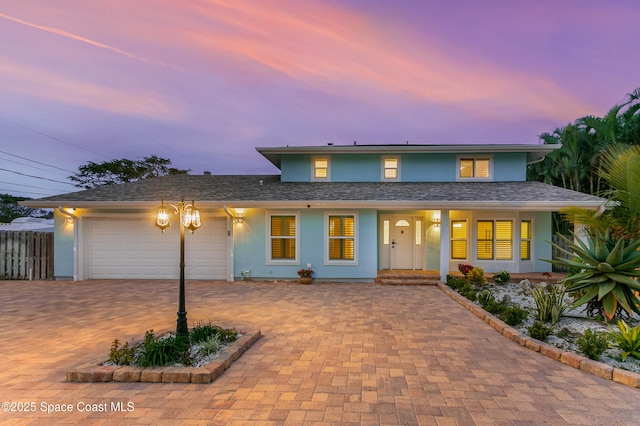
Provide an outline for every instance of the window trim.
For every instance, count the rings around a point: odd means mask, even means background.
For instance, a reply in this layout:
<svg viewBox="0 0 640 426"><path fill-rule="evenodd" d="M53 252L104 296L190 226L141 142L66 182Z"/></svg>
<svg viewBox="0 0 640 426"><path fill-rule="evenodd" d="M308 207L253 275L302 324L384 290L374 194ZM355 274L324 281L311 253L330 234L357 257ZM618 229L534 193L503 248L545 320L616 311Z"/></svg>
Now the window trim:
<svg viewBox="0 0 640 426"><path fill-rule="evenodd" d="M311 182L324 182L331 181L331 160L330 156L323 156L317 155L311 157ZM326 160L327 164L326 170L327 176L324 178L320 177L316 177L316 160Z"/></svg>
<svg viewBox="0 0 640 426"><path fill-rule="evenodd" d="M359 220L358 213L353 211L326 211L324 217L324 246L325 244L324 253L324 261L325 265L359 265ZM353 216L354 220L354 256L353 260L330 259L330 245L329 243L330 239L337 237L329 237L329 218L332 216Z"/></svg>
<svg viewBox="0 0 640 426"><path fill-rule="evenodd" d="M469 234L468 219L452 219L450 222L450 256L451 260L468 260L469 256ZM454 252L453 254L454 246L453 241L465 241L465 257L463 258L454 257ZM461 222L465 223L466 228L465 237L463 238L454 238L453 233L454 223Z"/></svg>
<svg viewBox="0 0 640 426"><path fill-rule="evenodd" d="M533 256L532 257L533 243L533 221L530 219L520 219L520 240L519 253L520 261L531 261ZM524 222L528 222L529 232L529 238L524 238L522 234L522 225ZM522 255L522 245L524 241L528 242L528 257L523 259Z"/></svg>
<svg viewBox="0 0 640 426"><path fill-rule="evenodd" d="M468 155L458 154L456 158L456 181L493 181L494 177L494 158L492 154L482 155L476 154ZM474 160L474 177L467 178L461 177L461 160ZM475 173L476 163L477 160L483 160L485 159L489 161L488 172L488 177L475 177Z"/></svg>
<svg viewBox="0 0 640 426"><path fill-rule="evenodd" d="M401 156L381 156L381 181L396 182L401 180ZM396 160L396 178L385 178L385 172L387 169L385 164L387 160Z"/></svg>
<svg viewBox="0 0 640 426"><path fill-rule="evenodd" d="M514 259L513 253L514 245L514 219L478 219L475 226L476 236L475 240L476 250L476 260L481 261L496 261L500 262L505 261L513 261ZM509 222L511 226L510 233L510 240L502 239L498 239L497 232L497 222ZM508 242L510 246L510 254L509 258L498 258L497 254L498 242ZM480 222L485 223L491 223L491 239L480 238L478 231ZM479 258L479 246L481 242L489 242L491 245L491 258Z"/></svg>
<svg viewBox="0 0 640 426"><path fill-rule="evenodd" d="M266 265L300 265L300 227L299 212L295 211L267 211L266 213ZM295 229L296 234L294 238L295 240L295 257L292 259L273 259L272 254L272 246L271 242L273 237L271 234L271 218L274 216L295 216Z"/></svg>

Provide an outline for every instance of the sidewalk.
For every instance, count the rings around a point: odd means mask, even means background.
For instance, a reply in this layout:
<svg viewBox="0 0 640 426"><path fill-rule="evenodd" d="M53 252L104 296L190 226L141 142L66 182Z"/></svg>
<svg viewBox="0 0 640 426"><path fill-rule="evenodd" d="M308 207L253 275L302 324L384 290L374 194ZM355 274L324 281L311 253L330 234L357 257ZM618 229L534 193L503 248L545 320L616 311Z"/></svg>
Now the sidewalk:
<svg viewBox="0 0 640 426"><path fill-rule="evenodd" d="M261 331L263 336L213 384L111 383L66 383L66 372L77 364L107 356L112 339L128 340L141 337L148 328L158 331L174 328L178 294L177 281L117 281L53 282L0 281L0 355L4 363L0 372L0 402L15 402L13 409L35 409L31 412L0 412L1 424L225 424L463 424L587 424L634 425L639 423L640 391L585 373L524 348L499 334L434 286L384 286L368 283L299 285L291 283L237 282L188 282L186 302L189 322L208 319L218 324ZM66 413L46 411L68 409Z"/></svg>

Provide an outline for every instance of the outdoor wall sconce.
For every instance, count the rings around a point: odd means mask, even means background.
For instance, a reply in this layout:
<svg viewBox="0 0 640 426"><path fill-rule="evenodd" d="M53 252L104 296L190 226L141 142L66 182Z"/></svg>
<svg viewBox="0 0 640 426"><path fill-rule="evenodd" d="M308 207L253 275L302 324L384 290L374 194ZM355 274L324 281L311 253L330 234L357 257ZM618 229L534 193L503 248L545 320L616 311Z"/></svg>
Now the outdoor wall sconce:
<svg viewBox="0 0 640 426"><path fill-rule="evenodd" d="M165 204L163 200L157 211L156 224L163 233L171 224L168 206L172 208L175 214L179 214L180 232L180 262L179 266L180 270L179 283L179 306L177 314L177 321L176 336L188 338L187 314L185 304L185 269L184 252L185 254L184 241L185 229L188 229L192 233L202 225L199 210L194 206L194 202L186 203L183 200L175 204Z"/></svg>
<svg viewBox="0 0 640 426"><path fill-rule="evenodd" d="M242 224L244 221L244 214L241 212L237 212L235 217L234 220L235 223Z"/></svg>
<svg viewBox="0 0 640 426"><path fill-rule="evenodd" d="M439 217L437 217L433 219L433 225L436 227L440 227L441 223L441 221Z"/></svg>

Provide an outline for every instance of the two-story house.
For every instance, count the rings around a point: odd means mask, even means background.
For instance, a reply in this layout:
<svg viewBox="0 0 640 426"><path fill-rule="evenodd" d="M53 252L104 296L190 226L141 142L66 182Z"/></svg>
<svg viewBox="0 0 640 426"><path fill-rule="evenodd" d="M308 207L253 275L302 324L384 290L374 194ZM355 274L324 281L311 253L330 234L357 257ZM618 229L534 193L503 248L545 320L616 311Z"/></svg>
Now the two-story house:
<svg viewBox="0 0 640 426"><path fill-rule="evenodd" d="M74 279L173 278L178 277L178 226L169 227L162 233L155 225L156 211L161 202L193 201L200 211L202 226L186 239L186 278L236 280L244 276L254 279L295 279L297 270L311 265L320 280L373 281L380 270L437 270L442 279L460 263L470 263L487 271L534 272L550 271L550 264L540 259L551 259L552 213L568 206L598 209L604 204L601 198L526 180L526 166L541 159L559 146L544 145L352 145L303 147L257 148L258 152L279 169L280 175L176 175L70 193L26 202L29 207L55 207L55 276Z"/></svg>

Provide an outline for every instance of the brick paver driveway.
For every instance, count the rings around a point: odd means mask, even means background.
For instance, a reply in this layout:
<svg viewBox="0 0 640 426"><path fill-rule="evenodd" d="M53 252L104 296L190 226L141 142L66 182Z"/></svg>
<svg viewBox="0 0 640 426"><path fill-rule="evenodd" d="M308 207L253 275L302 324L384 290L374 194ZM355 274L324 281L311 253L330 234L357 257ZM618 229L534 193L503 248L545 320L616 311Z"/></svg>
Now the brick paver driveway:
<svg viewBox="0 0 640 426"><path fill-rule="evenodd" d="M0 412L0 423L17 424L69 423L132 424L349 424L640 424L640 391L587 374L530 351L503 337L434 287L396 287L362 283L328 284L188 282L187 287L188 321L209 320L227 326L261 330L264 336L212 384L66 383L66 370L107 353L112 340L139 337L148 329L163 330L174 327L178 284L172 281L0 282L0 400L36 404L35 412L19 413ZM46 413L46 407L72 410L64 413ZM107 412L86 412L91 408L99 410L106 406ZM112 403L122 408L121 412L112 411Z"/></svg>

